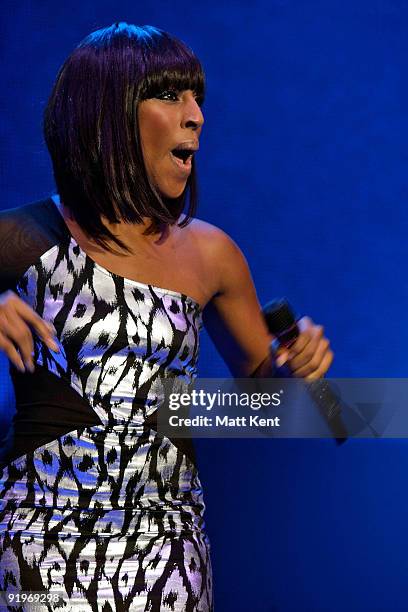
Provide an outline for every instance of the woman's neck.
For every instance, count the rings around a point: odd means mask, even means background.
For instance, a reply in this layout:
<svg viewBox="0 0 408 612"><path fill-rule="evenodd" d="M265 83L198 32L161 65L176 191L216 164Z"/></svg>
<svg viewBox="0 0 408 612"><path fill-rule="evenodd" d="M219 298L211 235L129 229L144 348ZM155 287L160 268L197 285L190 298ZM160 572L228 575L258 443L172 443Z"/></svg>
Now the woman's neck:
<svg viewBox="0 0 408 612"><path fill-rule="evenodd" d="M102 222L110 232L132 250L136 248L153 248L165 244L169 240L172 230L170 226L165 226L163 230L150 234L143 234L151 224L151 219L148 217L143 217L142 223L127 223L123 222L117 223L111 223L104 217L102 217ZM60 200L55 198L54 200L65 222L73 235L80 236L83 242L87 242L89 248L97 250L102 248L90 238L85 233L78 224L71 212ZM112 244L116 250L117 245Z"/></svg>

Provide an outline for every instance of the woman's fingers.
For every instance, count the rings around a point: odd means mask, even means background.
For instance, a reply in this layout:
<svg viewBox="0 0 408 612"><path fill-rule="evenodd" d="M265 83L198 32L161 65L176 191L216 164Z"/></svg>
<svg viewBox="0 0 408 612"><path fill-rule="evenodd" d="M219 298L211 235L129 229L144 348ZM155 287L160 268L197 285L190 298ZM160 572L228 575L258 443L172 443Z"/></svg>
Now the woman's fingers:
<svg viewBox="0 0 408 612"><path fill-rule="evenodd" d="M319 325L314 325L312 320L305 316L297 323L301 332L295 343L291 346L288 360L288 364L293 372L294 376L312 380L324 376L333 361L333 356L328 339L323 336L324 328Z"/></svg>
<svg viewBox="0 0 408 612"><path fill-rule="evenodd" d="M15 305L15 313L23 319L26 323L32 327L35 332L51 350L59 352L58 345L55 343L54 338L55 330L52 324L45 321L32 309L24 302L16 296L17 301Z"/></svg>
<svg viewBox="0 0 408 612"><path fill-rule="evenodd" d="M294 375L297 377L301 377L307 379L311 376L318 379L319 374L324 375L328 369L333 359L333 354L330 348L329 342L326 338L322 338L319 343L314 354L306 364L297 369L293 370ZM331 359L327 358L330 354Z"/></svg>
<svg viewBox="0 0 408 612"><path fill-rule="evenodd" d="M4 337L14 344L20 353L22 359L28 370L31 370L32 366L32 355L34 347L32 333L30 329L21 317L20 317L11 310L6 313L0 311L0 330Z"/></svg>
<svg viewBox="0 0 408 612"><path fill-rule="evenodd" d="M334 355L332 351L328 350L324 356L319 368L307 376L306 375L305 380L310 381L317 380L315 379L323 378L326 373L330 367L333 361Z"/></svg>
<svg viewBox="0 0 408 612"><path fill-rule="evenodd" d="M59 351L58 347L53 338L54 327L45 321L31 308L23 301L11 291L0 295L0 348L17 368L22 371L29 370L30 372L34 371L33 354L34 347L33 336L33 330L50 349L57 352Z"/></svg>
<svg viewBox="0 0 408 612"><path fill-rule="evenodd" d="M289 363L292 370L298 370L306 366L312 360L315 355L323 335L324 330L322 326L317 326L312 324L304 328L294 344L290 348L289 359Z"/></svg>

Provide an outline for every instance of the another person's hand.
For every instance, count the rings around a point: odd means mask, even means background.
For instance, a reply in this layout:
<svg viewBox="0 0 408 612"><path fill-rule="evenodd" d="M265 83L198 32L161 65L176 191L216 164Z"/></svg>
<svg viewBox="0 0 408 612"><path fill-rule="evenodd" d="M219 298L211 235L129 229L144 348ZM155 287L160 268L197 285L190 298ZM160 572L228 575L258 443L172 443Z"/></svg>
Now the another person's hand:
<svg viewBox="0 0 408 612"><path fill-rule="evenodd" d="M277 361L278 366L285 364L289 367L295 377L300 377L310 381L324 377L330 366L333 360L334 355L330 348L330 344L328 339L323 336L324 328L319 325L315 325L309 317L304 317L297 322L300 333L295 342L288 348L282 348L277 351L278 356Z"/></svg>
<svg viewBox="0 0 408 612"><path fill-rule="evenodd" d="M33 373L34 365L32 356L34 351L33 332L53 351L58 352L58 346L53 339L55 332L53 325L45 321L31 308L12 291L8 291L0 295L0 351L3 351L11 362L22 372L28 371Z"/></svg>

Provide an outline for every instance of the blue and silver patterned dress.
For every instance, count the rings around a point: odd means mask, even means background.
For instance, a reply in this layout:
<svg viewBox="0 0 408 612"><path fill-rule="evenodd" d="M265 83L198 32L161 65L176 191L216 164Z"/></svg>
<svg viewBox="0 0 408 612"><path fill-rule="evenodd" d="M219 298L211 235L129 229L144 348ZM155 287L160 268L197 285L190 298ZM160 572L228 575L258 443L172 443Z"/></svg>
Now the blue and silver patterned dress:
<svg viewBox="0 0 408 612"><path fill-rule="evenodd" d="M173 377L189 383L196 375L201 319L200 305L184 294L144 284L115 275L91 260L72 238L54 202L50 199L0 213L0 244L1 292L10 287L56 329L60 352L53 352L36 337L34 359L36 372L22 374L11 368L16 397L15 443L0 473L0 591L38 591L62 595L63 608L46 603L43 610L88 611L176 611L206 612L212 610L212 581L208 539L204 530L202 490L191 448L157 434L155 414L163 400L163 380ZM25 606L11 609L30 610L30 603Z"/></svg>

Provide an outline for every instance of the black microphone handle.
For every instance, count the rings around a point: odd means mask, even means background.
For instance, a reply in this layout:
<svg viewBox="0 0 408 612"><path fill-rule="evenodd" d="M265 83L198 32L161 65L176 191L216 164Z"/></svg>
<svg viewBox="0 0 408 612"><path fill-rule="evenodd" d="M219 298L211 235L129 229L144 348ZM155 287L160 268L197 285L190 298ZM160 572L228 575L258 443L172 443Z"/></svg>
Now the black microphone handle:
<svg viewBox="0 0 408 612"><path fill-rule="evenodd" d="M337 444L341 444L345 442L348 436L347 430L341 418L342 409L338 398L331 388L329 382L323 378L306 384L309 393L314 401L320 412L326 420L330 430ZM279 346L290 347L296 340L299 335L300 331L297 325L295 317L289 304L285 298L281 298L283 299L270 301L263 307L262 312L269 331L270 333L274 335Z"/></svg>

